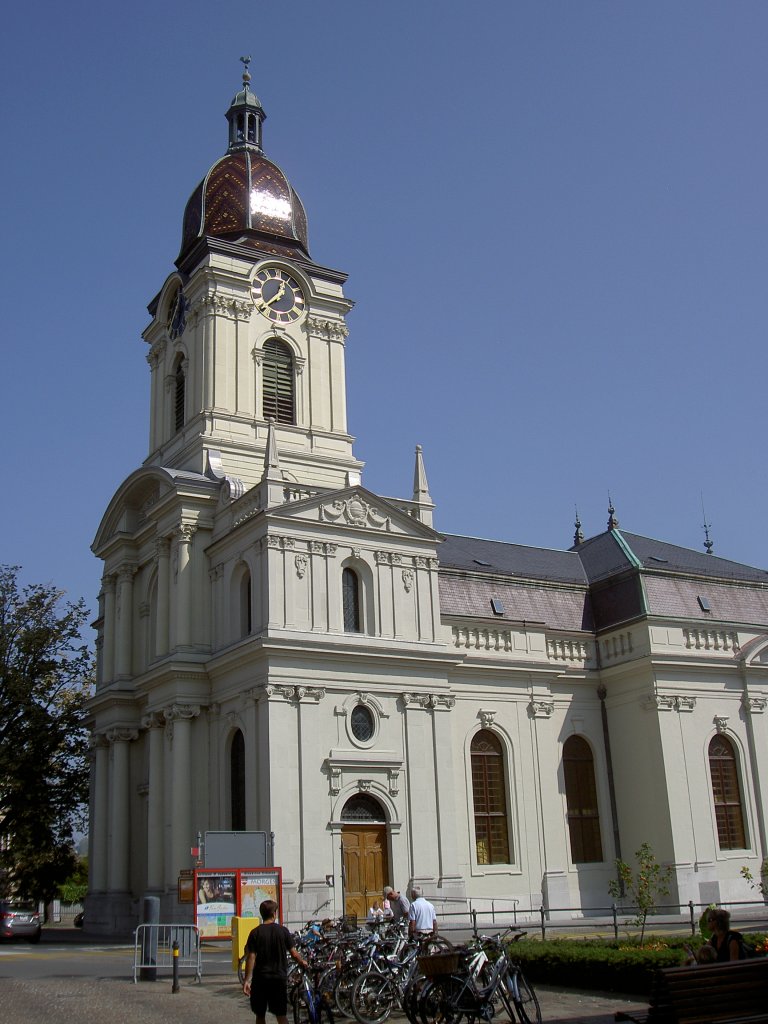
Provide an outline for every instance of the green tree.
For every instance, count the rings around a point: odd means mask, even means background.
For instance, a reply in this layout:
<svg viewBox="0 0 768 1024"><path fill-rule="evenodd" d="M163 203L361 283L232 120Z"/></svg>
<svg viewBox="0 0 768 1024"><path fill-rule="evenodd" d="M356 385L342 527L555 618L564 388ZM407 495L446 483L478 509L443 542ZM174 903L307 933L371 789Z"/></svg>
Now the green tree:
<svg viewBox="0 0 768 1024"><path fill-rule="evenodd" d="M757 889L764 898L768 898L768 858L764 858L760 868L760 878L756 879L748 866L743 866L740 871L741 876L746 880L753 889Z"/></svg>
<svg viewBox="0 0 768 1024"><path fill-rule="evenodd" d="M609 883L609 892L615 900L626 895L639 912L633 923L641 929L640 943L643 943L647 916L655 910L658 897L668 895L670 890L669 885L672 873L671 868L659 865L649 843L643 843L634 855L638 866L635 873L626 862L616 859L617 878Z"/></svg>
<svg viewBox="0 0 768 1024"><path fill-rule="evenodd" d="M80 857L73 872L59 887L58 894L63 903L71 904L82 902L87 894L88 884L88 857Z"/></svg>
<svg viewBox="0 0 768 1024"><path fill-rule="evenodd" d="M47 902L57 896L58 886L72 874L78 860L73 849L74 831L84 824L88 785L88 738L85 726L85 708L92 682L93 658L81 635L88 616L83 601L63 603L63 593L47 583L19 587L19 567L0 566L0 833L0 888Z"/></svg>

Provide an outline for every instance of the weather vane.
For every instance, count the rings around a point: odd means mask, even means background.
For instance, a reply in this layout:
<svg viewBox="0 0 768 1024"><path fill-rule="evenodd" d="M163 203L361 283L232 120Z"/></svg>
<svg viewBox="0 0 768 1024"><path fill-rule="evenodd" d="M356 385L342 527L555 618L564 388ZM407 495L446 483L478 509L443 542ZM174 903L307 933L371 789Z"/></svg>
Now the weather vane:
<svg viewBox="0 0 768 1024"><path fill-rule="evenodd" d="M249 65L252 59L250 55L248 56L242 56L238 59L244 64L243 81L245 89L248 90L248 83L250 82L251 78L249 71Z"/></svg>
<svg viewBox="0 0 768 1024"><path fill-rule="evenodd" d="M707 520L704 506L703 493L702 491L701 497L701 501L703 520L703 526L705 537L704 547L707 554L711 555L713 548L713 542L710 538L709 530L710 530L712 524L707 523Z"/></svg>

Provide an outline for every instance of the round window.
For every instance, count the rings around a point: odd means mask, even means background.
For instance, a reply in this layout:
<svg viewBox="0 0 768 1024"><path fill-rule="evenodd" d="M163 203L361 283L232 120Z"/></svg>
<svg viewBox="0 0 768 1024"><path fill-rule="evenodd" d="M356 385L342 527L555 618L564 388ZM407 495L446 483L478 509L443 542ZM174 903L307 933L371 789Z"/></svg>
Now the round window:
<svg viewBox="0 0 768 1024"><path fill-rule="evenodd" d="M374 721L373 716L369 709L363 705L357 705L352 711L350 720L351 730L354 737L361 742L367 742L374 736Z"/></svg>

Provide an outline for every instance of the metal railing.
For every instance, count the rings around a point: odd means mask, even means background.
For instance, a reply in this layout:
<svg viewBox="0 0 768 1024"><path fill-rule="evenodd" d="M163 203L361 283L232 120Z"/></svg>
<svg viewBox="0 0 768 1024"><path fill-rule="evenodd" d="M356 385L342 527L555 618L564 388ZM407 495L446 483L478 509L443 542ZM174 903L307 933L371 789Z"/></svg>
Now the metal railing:
<svg viewBox="0 0 768 1024"><path fill-rule="evenodd" d="M485 909L474 906L471 900L442 899L435 897L431 900L436 904L441 931L461 931L469 927L474 930L492 927L534 926L545 940L548 934L563 934L589 931L611 935L617 941L621 934L640 934L640 926L635 923L640 913L639 908L630 904L585 908L581 906L543 907L520 910L519 901L511 899L482 900ZM644 931L690 931L691 936L696 934L700 915L711 903L658 904L647 917ZM741 927L768 927L768 907L764 900L752 901L731 901L717 905L729 910ZM452 911L448 908L451 903L464 903L464 909Z"/></svg>
<svg viewBox="0 0 768 1024"><path fill-rule="evenodd" d="M134 947L133 980L135 984L139 980L154 980L159 970L167 969L171 972L185 970L193 971L197 982L202 982L201 948L199 931L196 926L187 924L141 924L136 929Z"/></svg>

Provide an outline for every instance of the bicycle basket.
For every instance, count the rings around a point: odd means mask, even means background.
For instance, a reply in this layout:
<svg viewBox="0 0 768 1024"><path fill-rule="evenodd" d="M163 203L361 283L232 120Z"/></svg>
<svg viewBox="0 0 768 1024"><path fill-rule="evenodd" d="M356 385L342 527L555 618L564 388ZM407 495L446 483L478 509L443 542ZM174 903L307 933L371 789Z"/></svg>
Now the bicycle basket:
<svg viewBox="0 0 768 1024"><path fill-rule="evenodd" d="M449 975L457 970L459 962L459 954L456 952L443 952L418 957L419 966L423 974L427 977L433 977L445 975Z"/></svg>

